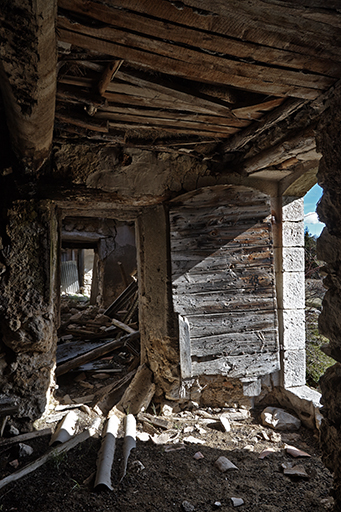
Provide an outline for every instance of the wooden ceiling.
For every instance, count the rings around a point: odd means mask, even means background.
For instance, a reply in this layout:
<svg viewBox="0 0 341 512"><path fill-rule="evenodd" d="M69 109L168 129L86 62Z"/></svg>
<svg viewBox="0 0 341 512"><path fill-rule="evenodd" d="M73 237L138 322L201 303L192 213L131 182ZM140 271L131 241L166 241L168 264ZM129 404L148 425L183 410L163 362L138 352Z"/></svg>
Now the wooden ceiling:
<svg viewBox="0 0 341 512"><path fill-rule="evenodd" d="M58 42L57 97L54 127L54 143L117 145L188 154L194 158L207 159L214 163L216 172L232 172L278 181L316 168L320 155L316 152L314 130L341 75L341 4L338 0L66 0L58 0L56 33ZM38 30L41 17L37 12L36 19Z"/></svg>

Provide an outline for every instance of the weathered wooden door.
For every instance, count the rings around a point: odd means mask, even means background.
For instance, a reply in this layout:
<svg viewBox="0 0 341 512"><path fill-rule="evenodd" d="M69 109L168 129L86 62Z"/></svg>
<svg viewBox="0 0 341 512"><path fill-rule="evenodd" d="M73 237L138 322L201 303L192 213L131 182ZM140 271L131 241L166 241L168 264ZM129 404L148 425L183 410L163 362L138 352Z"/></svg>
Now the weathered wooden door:
<svg viewBox="0 0 341 512"><path fill-rule="evenodd" d="M245 187L220 186L202 189L185 195L172 204L170 211L171 251L173 294L173 303L179 319L180 356L182 377L186 378L206 374L222 374L237 378L253 378L273 372L279 368L277 313L276 306L270 208L268 197L261 193Z"/></svg>

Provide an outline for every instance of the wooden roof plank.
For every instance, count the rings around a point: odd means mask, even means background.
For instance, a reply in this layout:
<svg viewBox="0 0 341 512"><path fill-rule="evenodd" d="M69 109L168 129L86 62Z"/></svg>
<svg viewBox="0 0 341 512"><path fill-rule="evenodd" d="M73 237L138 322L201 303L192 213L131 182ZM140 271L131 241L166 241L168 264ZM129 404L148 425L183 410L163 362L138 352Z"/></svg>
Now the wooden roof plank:
<svg viewBox="0 0 341 512"><path fill-rule="evenodd" d="M181 60L177 60L180 54L175 54L173 45L165 43L159 44L157 49L163 54L152 53L147 38L143 43L144 49L136 48L136 36L131 38L131 47L111 42L107 30L90 29L81 25L64 22L62 24L70 29L59 28L60 39L71 44L109 54L158 71L202 82L213 82L221 84L229 84L246 90L278 96L292 96L310 99L315 99L320 91L329 87L336 80L325 77L297 72L274 69L232 61L218 57L211 56L191 50L181 49ZM116 35L112 34L114 40Z"/></svg>
<svg viewBox="0 0 341 512"><path fill-rule="evenodd" d="M239 0L217 0L210 2L199 0L186 0L186 4L177 5L166 0L151 1L147 0L113 0L110 7L121 8L169 22L177 23L181 26L192 27L214 33L225 35L242 40L275 48L293 51L314 57L318 54L329 59L334 52L340 56L340 44L335 46L335 42L340 40L340 32L335 29L325 33L324 26L318 22L312 23L297 15L295 9L272 4L270 11L268 4L262 5L258 0L255 6L250 2ZM66 9L75 10L91 16L93 5L85 0L78 0L75 6L75 0L59 0L59 5Z"/></svg>
<svg viewBox="0 0 341 512"><path fill-rule="evenodd" d="M90 16L95 19L122 29L135 31L153 37L171 41L177 44L184 44L210 51L219 53L268 64L297 69L302 69L331 76L340 77L340 67L335 61L289 51L238 40L218 34L208 34L191 27L183 27L168 21L147 18L139 13L129 12L110 6L82 0L63 0L60 5L74 12Z"/></svg>
<svg viewBox="0 0 341 512"><path fill-rule="evenodd" d="M104 111L106 112L97 112L93 117L97 119L105 119L111 121L111 126L117 121L119 124L124 123L136 123L149 129L153 127L177 127L182 130L184 128L203 131L229 135L238 132L237 128L224 125L209 124L208 122L203 122L186 120L163 118L131 115L127 113L126 114L120 113L115 113Z"/></svg>
<svg viewBox="0 0 341 512"><path fill-rule="evenodd" d="M221 138L227 138L229 134L222 130L218 131L220 132L211 131L207 129L199 128L186 128L179 124L176 126L165 126L167 125L156 126L153 122L153 125L149 126L143 123L113 122L109 121L109 128L122 130L146 130L149 132L153 130L160 132L166 132L185 135L187 134L191 135L195 135L207 137L211 137L217 140ZM231 130L235 130L232 127Z"/></svg>
<svg viewBox="0 0 341 512"><path fill-rule="evenodd" d="M139 109L128 107L121 107L114 105L109 105L104 107L100 107L96 117L105 118L108 113L108 120L111 114L118 116L119 115L123 120L126 115L140 117L141 123L145 118L148 122L154 119L162 119L171 121L172 120L180 123L185 122L206 123L206 125L212 125L218 127L241 127L246 126L250 123L244 120L232 119L225 118L221 116L211 116L195 113L187 113L171 111L164 109L151 109L153 108L145 109ZM152 101L148 106L153 107Z"/></svg>

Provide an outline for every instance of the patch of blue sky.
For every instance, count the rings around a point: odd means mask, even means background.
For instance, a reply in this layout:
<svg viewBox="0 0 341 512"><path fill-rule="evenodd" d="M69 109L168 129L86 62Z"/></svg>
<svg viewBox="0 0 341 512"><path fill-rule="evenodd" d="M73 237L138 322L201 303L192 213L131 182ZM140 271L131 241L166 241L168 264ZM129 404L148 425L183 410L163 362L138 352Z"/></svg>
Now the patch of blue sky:
<svg viewBox="0 0 341 512"><path fill-rule="evenodd" d="M310 234L314 235L319 236L325 224L319 221L316 211L316 205L322 195L323 189L317 184L310 189L308 193L304 197L304 227L308 229Z"/></svg>

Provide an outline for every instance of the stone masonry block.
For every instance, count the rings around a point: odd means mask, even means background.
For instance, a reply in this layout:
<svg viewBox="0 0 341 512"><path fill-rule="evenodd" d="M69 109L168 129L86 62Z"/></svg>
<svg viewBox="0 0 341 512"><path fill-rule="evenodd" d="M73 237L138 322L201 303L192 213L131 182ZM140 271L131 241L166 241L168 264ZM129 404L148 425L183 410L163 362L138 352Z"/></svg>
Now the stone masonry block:
<svg viewBox="0 0 341 512"><path fill-rule="evenodd" d="M304 247L304 222L296 222L284 221L282 228L282 243L283 247Z"/></svg>
<svg viewBox="0 0 341 512"><path fill-rule="evenodd" d="M283 271L295 272L296 271L304 272L305 267L304 254L304 250L302 246L302 248L294 247L284 247L283 252L282 267Z"/></svg>
<svg viewBox="0 0 341 512"><path fill-rule="evenodd" d="M304 309L305 305L305 281L304 272L283 272L283 309Z"/></svg>
<svg viewBox="0 0 341 512"><path fill-rule="evenodd" d="M304 198L293 198L290 202L282 207L282 221L302 221L304 218ZM289 198L285 198L285 201L291 200Z"/></svg>
<svg viewBox="0 0 341 512"><path fill-rule="evenodd" d="M289 350L285 351L282 363L283 365L283 385L285 389L297 386L301 386L305 385L306 379L306 356L304 348L303 350Z"/></svg>
<svg viewBox="0 0 341 512"><path fill-rule="evenodd" d="M301 350L305 349L305 309L296 309L294 310L285 310L282 312L283 318L283 346L284 350L290 349L293 350L301 349Z"/></svg>

